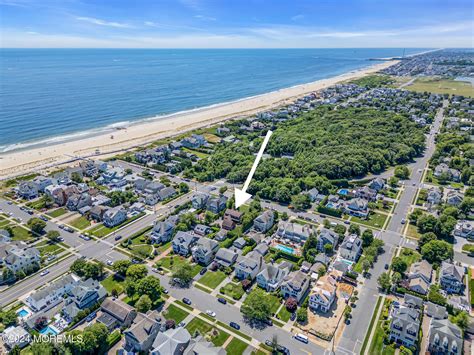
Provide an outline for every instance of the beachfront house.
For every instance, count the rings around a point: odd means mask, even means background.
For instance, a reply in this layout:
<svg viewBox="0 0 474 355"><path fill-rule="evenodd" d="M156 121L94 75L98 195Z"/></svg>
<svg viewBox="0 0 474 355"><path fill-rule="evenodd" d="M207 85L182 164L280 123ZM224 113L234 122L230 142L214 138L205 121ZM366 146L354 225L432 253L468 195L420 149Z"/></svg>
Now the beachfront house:
<svg viewBox="0 0 474 355"><path fill-rule="evenodd" d="M24 181L19 184L17 195L18 194L21 198L28 200L33 199L38 197L38 187L34 182L30 181Z"/></svg>

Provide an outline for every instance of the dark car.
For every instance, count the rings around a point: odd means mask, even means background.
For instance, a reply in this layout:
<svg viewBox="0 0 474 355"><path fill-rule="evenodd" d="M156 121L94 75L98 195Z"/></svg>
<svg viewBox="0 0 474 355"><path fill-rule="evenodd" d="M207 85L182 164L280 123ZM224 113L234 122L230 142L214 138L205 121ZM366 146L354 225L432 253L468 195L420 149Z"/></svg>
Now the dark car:
<svg viewBox="0 0 474 355"><path fill-rule="evenodd" d="M227 304L227 300L223 298L218 298L218 302L219 302L223 304Z"/></svg>
<svg viewBox="0 0 474 355"><path fill-rule="evenodd" d="M117 241L121 239L123 237L121 235L117 235L117 237L116 235L114 239Z"/></svg>
<svg viewBox="0 0 474 355"><path fill-rule="evenodd" d="M187 305L191 305L192 304L191 300L187 298L183 298L182 301L184 303Z"/></svg>
<svg viewBox="0 0 474 355"><path fill-rule="evenodd" d="M46 222L48 221L48 218L42 215L42 216L39 217L40 219Z"/></svg>
<svg viewBox="0 0 474 355"><path fill-rule="evenodd" d="M204 268L200 270L200 275L204 275L207 271L207 268Z"/></svg>
<svg viewBox="0 0 474 355"><path fill-rule="evenodd" d="M384 265L385 270L388 270L389 269L389 265L387 264Z"/></svg>
<svg viewBox="0 0 474 355"><path fill-rule="evenodd" d="M293 321L296 319L296 312L293 312L290 317L290 320Z"/></svg>
<svg viewBox="0 0 474 355"><path fill-rule="evenodd" d="M281 345L278 344L277 346L277 350L282 353L285 354L289 354L289 350L285 347Z"/></svg>
<svg viewBox="0 0 474 355"><path fill-rule="evenodd" d="M240 328L240 325L234 322L230 322L229 325L233 328L237 330L241 329Z"/></svg>
<svg viewBox="0 0 474 355"><path fill-rule="evenodd" d="M263 322L269 326L273 326L273 323L271 319L267 319Z"/></svg>

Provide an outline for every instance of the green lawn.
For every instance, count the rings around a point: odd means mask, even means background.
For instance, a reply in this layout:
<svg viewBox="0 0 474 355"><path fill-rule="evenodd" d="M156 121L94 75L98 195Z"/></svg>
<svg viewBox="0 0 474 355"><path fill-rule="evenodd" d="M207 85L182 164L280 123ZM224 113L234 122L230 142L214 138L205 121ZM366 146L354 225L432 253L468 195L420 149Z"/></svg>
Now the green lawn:
<svg viewBox="0 0 474 355"><path fill-rule="evenodd" d="M174 266L181 265L188 262L186 258L185 258L181 256L174 255L170 256L167 256L159 260L156 264L158 266L171 270Z"/></svg>
<svg viewBox="0 0 474 355"><path fill-rule="evenodd" d="M230 282L225 285L226 286L221 287L220 292L225 295L229 296L236 300L240 300L245 292L240 284Z"/></svg>
<svg viewBox="0 0 474 355"><path fill-rule="evenodd" d="M406 235L411 238L418 239L422 236L421 235L418 231L416 226L410 223L408 223Z"/></svg>
<svg viewBox="0 0 474 355"><path fill-rule="evenodd" d="M470 83L466 82L456 81L452 79L442 79L430 77L426 77L422 78L417 78L414 83L404 88L412 91L423 92L430 92L440 94L445 94L460 95L470 97L474 97L474 88Z"/></svg>
<svg viewBox="0 0 474 355"><path fill-rule="evenodd" d="M469 286L470 292L469 290L470 297L470 301L471 307L474 307L474 283L473 274L473 270L470 266L468 269L468 280Z"/></svg>
<svg viewBox="0 0 474 355"><path fill-rule="evenodd" d="M236 355L240 355L244 353L245 350L248 346L248 344L236 338L233 338L230 342L225 349L226 350L228 354Z"/></svg>
<svg viewBox="0 0 474 355"><path fill-rule="evenodd" d="M109 294L113 291L111 290L116 289L120 295L124 290L124 280L114 275L110 275L105 279L101 281L102 286L106 289Z"/></svg>
<svg viewBox="0 0 474 355"><path fill-rule="evenodd" d="M62 207L55 210L48 212L47 215L52 216L50 217L56 218L68 212L69 211L65 208Z"/></svg>
<svg viewBox="0 0 474 355"><path fill-rule="evenodd" d="M421 260L421 254L416 251L413 250L408 248L403 248L400 254L400 258L402 258L406 263L408 267L409 268L413 263L418 261Z"/></svg>
<svg viewBox="0 0 474 355"><path fill-rule="evenodd" d="M219 321L217 321L217 324L224 328L229 330L233 333L238 335L241 337L250 341L252 340L252 337L237 330L229 326L229 325Z"/></svg>
<svg viewBox="0 0 474 355"><path fill-rule="evenodd" d="M141 258L145 258L149 256L152 252L153 251L153 247L152 246L147 244L142 244L144 245L130 245L128 249L135 255Z"/></svg>
<svg viewBox="0 0 474 355"><path fill-rule="evenodd" d="M164 313L164 317L167 319L172 319L178 324L184 320L189 314L190 313L172 304L170 304Z"/></svg>
<svg viewBox="0 0 474 355"><path fill-rule="evenodd" d="M373 313L370 324L369 323L369 328L365 336L365 338L362 347L360 351L361 354L365 354L365 349L373 328L377 314L382 298L380 295L377 300L376 306Z"/></svg>
<svg viewBox="0 0 474 355"><path fill-rule="evenodd" d="M199 158L201 159L205 159L210 155L192 149L186 148L185 147L181 149L184 151L195 155Z"/></svg>
<svg viewBox="0 0 474 355"><path fill-rule="evenodd" d="M382 312L377 322L374 334L369 349L369 354L375 354L392 355L395 353L395 349L390 346L386 346L383 341L384 339L384 333L383 326L386 322L390 322L384 317L388 315L388 310L391 303L390 299L385 299Z"/></svg>
<svg viewBox="0 0 474 355"><path fill-rule="evenodd" d="M58 244L50 244L49 241L43 241L43 242L36 244L35 247L40 251L40 255L43 256L47 254L52 255L50 254L56 255L54 254L58 254L63 251L63 247L62 249Z"/></svg>
<svg viewBox="0 0 474 355"><path fill-rule="evenodd" d="M229 337L230 335L227 333L214 327L213 325L199 318L195 317L186 326L186 328L193 337L197 332L203 336L208 335L212 343L216 346L222 346Z"/></svg>
<svg viewBox="0 0 474 355"><path fill-rule="evenodd" d="M100 238L105 236L122 227L128 224L141 217L146 213L143 212L133 217L126 220L122 223L116 226L110 228L105 226L101 223L88 230L91 234Z"/></svg>
<svg viewBox="0 0 474 355"><path fill-rule="evenodd" d="M204 275L203 277L198 280L199 283L208 287L212 289L214 289L221 284L224 279L226 278L226 274L220 271L211 272L213 271L207 271Z"/></svg>
<svg viewBox="0 0 474 355"><path fill-rule="evenodd" d="M367 220L356 217L351 217L351 222L354 222L362 224L371 227L377 228L381 229L385 222L388 217L388 215L376 212L371 212L369 215Z"/></svg>
<svg viewBox="0 0 474 355"><path fill-rule="evenodd" d="M12 240L21 241L25 241L34 239L30 231L20 226L13 226L12 229L13 235Z"/></svg>
<svg viewBox="0 0 474 355"><path fill-rule="evenodd" d="M285 322L289 321L291 316L291 313L287 310L286 306L283 306L279 312L277 316L280 319Z"/></svg>
<svg viewBox="0 0 474 355"><path fill-rule="evenodd" d="M89 220L84 216L80 216L69 223L71 226L81 230L88 228L91 224Z"/></svg>

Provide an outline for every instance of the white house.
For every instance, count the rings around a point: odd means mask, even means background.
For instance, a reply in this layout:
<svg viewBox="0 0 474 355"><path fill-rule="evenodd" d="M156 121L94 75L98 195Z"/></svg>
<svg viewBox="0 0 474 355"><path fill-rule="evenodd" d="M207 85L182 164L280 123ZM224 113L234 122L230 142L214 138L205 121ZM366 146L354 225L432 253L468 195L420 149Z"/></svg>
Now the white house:
<svg viewBox="0 0 474 355"><path fill-rule="evenodd" d="M120 207L116 207L109 209L104 213L103 218L103 222L105 226L109 227L113 227L118 225L122 223L127 219L127 215L124 209Z"/></svg>
<svg viewBox="0 0 474 355"><path fill-rule="evenodd" d="M337 282L335 278L330 274L321 277L312 289L310 295L308 304L311 310L315 311L319 310L323 312L328 312L331 308L333 303L336 298Z"/></svg>
<svg viewBox="0 0 474 355"><path fill-rule="evenodd" d="M266 264L258 274L256 278L257 284L268 292L274 292L279 288L281 283L285 277L289 274L292 268L292 264L288 262L283 262L277 265L271 264Z"/></svg>
<svg viewBox="0 0 474 355"><path fill-rule="evenodd" d="M37 312L45 308L54 306L63 300L63 296L71 290L76 283L78 279L72 275L68 274L61 277L55 281L44 287L36 291L29 296L28 297L25 302L31 309Z"/></svg>
<svg viewBox="0 0 474 355"><path fill-rule="evenodd" d="M310 276L300 271L295 271L286 276L282 282L281 287L281 294L285 299L291 297L296 299L298 303L303 297L308 289L310 282Z"/></svg>

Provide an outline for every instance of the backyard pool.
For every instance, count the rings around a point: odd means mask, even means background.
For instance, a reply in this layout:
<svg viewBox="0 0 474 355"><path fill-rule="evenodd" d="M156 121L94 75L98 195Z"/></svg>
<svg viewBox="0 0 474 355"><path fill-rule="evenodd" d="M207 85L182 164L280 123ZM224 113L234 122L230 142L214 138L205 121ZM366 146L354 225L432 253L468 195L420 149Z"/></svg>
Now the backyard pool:
<svg viewBox="0 0 474 355"><path fill-rule="evenodd" d="M17 312L18 316L22 318L26 317L29 313L27 310L23 309L22 309Z"/></svg>
<svg viewBox="0 0 474 355"><path fill-rule="evenodd" d="M296 254L294 249L290 247L284 245L278 244L276 244L275 248L292 255Z"/></svg>
<svg viewBox="0 0 474 355"><path fill-rule="evenodd" d="M349 194L349 190L345 189L340 189L339 191L338 189L338 194L343 195L347 195Z"/></svg>
<svg viewBox="0 0 474 355"><path fill-rule="evenodd" d="M49 326L48 326L44 328L40 331L40 334L45 335L56 335L60 333L53 327Z"/></svg>

